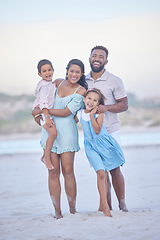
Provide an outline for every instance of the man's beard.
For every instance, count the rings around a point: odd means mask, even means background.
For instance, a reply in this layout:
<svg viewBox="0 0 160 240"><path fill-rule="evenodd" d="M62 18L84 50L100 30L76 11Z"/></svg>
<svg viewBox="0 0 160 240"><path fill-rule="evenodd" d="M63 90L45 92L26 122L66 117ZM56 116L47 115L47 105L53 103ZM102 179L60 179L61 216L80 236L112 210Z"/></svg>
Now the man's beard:
<svg viewBox="0 0 160 240"><path fill-rule="evenodd" d="M90 66L93 72L97 72L97 73L101 71L103 68L104 70L105 63L102 65L101 65L97 68L96 69L90 61Z"/></svg>

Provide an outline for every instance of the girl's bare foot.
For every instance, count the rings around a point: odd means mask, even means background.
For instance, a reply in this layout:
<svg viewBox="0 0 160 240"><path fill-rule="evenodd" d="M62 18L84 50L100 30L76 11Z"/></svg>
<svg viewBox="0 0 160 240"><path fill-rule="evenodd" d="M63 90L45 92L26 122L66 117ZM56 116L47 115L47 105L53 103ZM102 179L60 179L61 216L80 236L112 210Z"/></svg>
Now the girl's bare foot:
<svg viewBox="0 0 160 240"><path fill-rule="evenodd" d="M111 212L110 214L110 209L109 208L105 208L103 211L103 214L108 217L112 217Z"/></svg>
<svg viewBox="0 0 160 240"><path fill-rule="evenodd" d="M103 207L102 209L101 204L98 209L98 211L103 211ZM109 207L109 209L112 210L112 205L111 207L108 203Z"/></svg>
<svg viewBox="0 0 160 240"><path fill-rule="evenodd" d="M101 207L100 208L99 206L98 211L102 211L101 212L103 211Z"/></svg>
<svg viewBox="0 0 160 240"><path fill-rule="evenodd" d="M124 212L128 212L128 210L124 199L122 199L120 200L119 209L122 210Z"/></svg>

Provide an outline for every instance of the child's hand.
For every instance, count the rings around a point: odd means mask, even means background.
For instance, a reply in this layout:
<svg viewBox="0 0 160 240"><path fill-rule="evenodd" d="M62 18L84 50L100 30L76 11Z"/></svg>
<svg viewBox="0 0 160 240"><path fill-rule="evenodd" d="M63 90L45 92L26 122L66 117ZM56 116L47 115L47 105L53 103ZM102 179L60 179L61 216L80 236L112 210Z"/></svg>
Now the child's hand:
<svg viewBox="0 0 160 240"><path fill-rule="evenodd" d="M96 114L97 112L98 106L97 106L91 110L90 114Z"/></svg>

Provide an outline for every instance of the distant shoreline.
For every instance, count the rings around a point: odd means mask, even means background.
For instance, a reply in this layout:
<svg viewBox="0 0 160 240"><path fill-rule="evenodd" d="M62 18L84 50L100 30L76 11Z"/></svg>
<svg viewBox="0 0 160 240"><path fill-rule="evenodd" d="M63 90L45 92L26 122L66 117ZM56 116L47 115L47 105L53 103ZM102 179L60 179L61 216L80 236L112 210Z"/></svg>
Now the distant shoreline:
<svg viewBox="0 0 160 240"><path fill-rule="evenodd" d="M41 131L34 133L18 133L1 135L0 138L0 155L12 155L19 154L24 153L22 154L27 154L31 153L32 154L40 152L42 150L40 146ZM160 127L154 127L150 128L142 127L138 127L124 126L126 127L121 127L122 144L122 148L123 150L132 149L142 149L146 150L148 148L159 148L160 146ZM84 149L83 137L83 133L82 129L79 129L79 139L80 149Z"/></svg>
<svg viewBox="0 0 160 240"><path fill-rule="evenodd" d="M40 138L41 134L41 129L39 132L31 133L22 132L20 133L2 134L0 136L0 141L8 140L21 139L27 139L34 138L32 139ZM125 126L121 127L120 132L121 130L121 134L137 133L152 132L160 132L160 127L151 127L147 128L149 127L135 126L137 127L130 126L126 126L124 127ZM79 132L80 136L82 134L82 130L80 129L79 128Z"/></svg>

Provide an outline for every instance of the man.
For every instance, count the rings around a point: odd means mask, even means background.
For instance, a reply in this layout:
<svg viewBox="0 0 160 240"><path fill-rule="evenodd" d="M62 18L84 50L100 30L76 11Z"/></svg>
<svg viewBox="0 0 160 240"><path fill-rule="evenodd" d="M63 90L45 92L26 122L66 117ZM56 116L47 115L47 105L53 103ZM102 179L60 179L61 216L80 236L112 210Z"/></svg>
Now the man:
<svg viewBox="0 0 160 240"><path fill-rule="evenodd" d="M95 46L91 51L89 60L91 68L91 72L86 76L86 80L89 88L96 88L101 90L105 97L105 105L99 105L97 113L104 113L104 123L109 134L111 134L117 141L120 145L120 125L117 114L124 111L128 110L128 101L126 93L121 79L108 72L105 68L105 66L108 62L107 58L108 56L108 51L105 47L101 46ZM125 202L125 187L124 178L120 170L120 166L118 168L111 170L110 173L112 177L112 183L119 203L119 207L121 211L128 212ZM108 178L108 192L107 196L108 202L110 209L112 209L111 200L111 196L110 183ZM99 211L102 207L100 202Z"/></svg>

